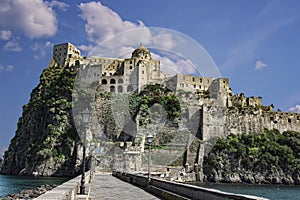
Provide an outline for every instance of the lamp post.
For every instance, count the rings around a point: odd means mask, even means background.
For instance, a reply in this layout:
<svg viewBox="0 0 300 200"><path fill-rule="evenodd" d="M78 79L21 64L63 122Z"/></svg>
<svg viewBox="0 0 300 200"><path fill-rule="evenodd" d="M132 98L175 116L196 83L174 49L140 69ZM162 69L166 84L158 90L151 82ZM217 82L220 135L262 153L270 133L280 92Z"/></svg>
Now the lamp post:
<svg viewBox="0 0 300 200"><path fill-rule="evenodd" d="M95 143L93 143L95 142L91 143L90 148L91 157L91 161L90 164L91 162L90 171L90 183L92 181L94 170L94 159L95 147Z"/></svg>
<svg viewBox="0 0 300 200"><path fill-rule="evenodd" d="M90 118L91 112L87 109L81 112L82 120L84 127L84 135L83 152L83 156L82 173L80 189L80 194L85 194L85 173L86 157L86 134L87 128Z"/></svg>
<svg viewBox="0 0 300 200"><path fill-rule="evenodd" d="M148 183L150 183L150 176L151 172L150 168L151 156L150 152L151 154L151 145L153 140L153 136L150 132L150 134L148 134L146 138L147 140L148 146L149 144L148 153Z"/></svg>
<svg viewBox="0 0 300 200"><path fill-rule="evenodd" d="M125 173L129 172L127 170L128 160L127 162L128 157L127 153L128 155L128 151L127 147L124 151L125 161Z"/></svg>

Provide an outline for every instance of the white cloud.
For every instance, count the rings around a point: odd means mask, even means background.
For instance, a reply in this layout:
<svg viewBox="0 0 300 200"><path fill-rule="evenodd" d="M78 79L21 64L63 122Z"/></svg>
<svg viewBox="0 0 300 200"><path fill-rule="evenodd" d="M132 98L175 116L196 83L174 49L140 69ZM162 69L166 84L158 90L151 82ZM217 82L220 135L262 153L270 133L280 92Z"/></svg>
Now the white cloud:
<svg viewBox="0 0 300 200"><path fill-rule="evenodd" d="M85 29L88 35L89 41L96 43L100 42L113 36L118 33L135 28L144 27L144 25L142 22L134 23L124 20L115 12L109 8L103 5L99 2L89 2L87 3L82 3L78 6L82 10L81 18L86 21Z"/></svg>
<svg viewBox="0 0 300 200"><path fill-rule="evenodd" d="M69 7L69 5L64 2L62 2L55 0L50 1L52 2L46 2L47 5L52 8L52 7L56 7L60 9L60 10L67 11L67 10Z"/></svg>
<svg viewBox="0 0 300 200"><path fill-rule="evenodd" d="M2 158L4 154L7 149L7 147L0 147L0 158Z"/></svg>
<svg viewBox="0 0 300 200"><path fill-rule="evenodd" d="M78 48L83 51L87 52L91 52L95 47L96 46L90 45L79 45Z"/></svg>
<svg viewBox="0 0 300 200"><path fill-rule="evenodd" d="M4 72L8 72L9 73L14 71L15 69L16 68L12 65L4 66L0 65L0 73Z"/></svg>
<svg viewBox="0 0 300 200"><path fill-rule="evenodd" d="M40 0L2 0L0 3L0 26L6 29L14 31L21 31L25 33L25 35L31 38L46 36L51 36L55 34L57 30L57 22L55 14L51 7L50 7L44 2Z"/></svg>
<svg viewBox="0 0 300 200"><path fill-rule="evenodd" d="M45 44L35 43L31 46L32 51L36 52L33 59L38 60L45 57L45 56L49 54L49 53L52 49L53 45L53 43L52 43L48 41Z"/></svg>
<svg viewBox="0 0 300 200"><path fill-rule="evenodd" d="M169 33L160 32L159 34L153 35L153 42L154 44L158 44L163 47L167 49L170 49L176 45L175 41L173 40L172 35L168 34Z"/></svg>
<svg viewBox="0 0 300 200"><path fill-rule="evenodd" d="M171 56L165 56L152 53L152 55L151 53L153 59L160 60L160 64L162 72L171 76L175 75L176 74L192 74L197 73L197 69L196 68L192 63L191 61L183 59L184 58L174 57L171 60Z"/></svg>
<svg viewBox="0 0 300 200"><path fill-rule="evenodd" d="M128 49L128 47L132 47L136 48L141 43L147 46L147 44L158 46L163 49L170 49L176 46L176 41L171 34L164 30L155 30L155 32L146 27L142 21L133 22L122 19L120 15L108 7L103 5L99 2L89 2L87 3L82 3L78 6L82 12L80 16L86 23L85 28L88 38L91 44L87 45L81 45L79 48L84 51L91 51L95 45L99 45L100 41L103 49L102 51L109 51L113 49L117 49L122 46Z"/></svg>
<svg viewBox="0 0 300 200"><path fill-rule="evenodd" d="M82 13L80 16L85 22L86 20L85 28L90 44L87 45L83 44L79 46L79 49L90 53L90 55L98 56L126 58L130 57L134 49L138 47L141 42L146 46L157 46L162 50L168 51L177 45L173 35L162 29L156 29L153 31L146 27L142 21L135 23L128 21L122 19L119 14L98 2L89 2L87 3L81 3L79 7ZM171 75L178 73L190 74L198 72L191 62L181 57L169 55L157 54L151 52L152 58L155 59L160 60L162 72ZM101 41L101 47L99 46L95 48Z"/></svg>
<svg viewBox="0 0 300 200"><path fill-rule="evenodd" d="M226 59L223 64L221 64L222 67L231 68L239 67L239 66L244 64L248 62L256 56L257 50L260 46L271 34L284 27L289 25L295 21L297 20L297 18L293 16L285 16L278 19L273 19L264 26L259 27L255 29L251 32L249 32L248 38L246 38L242 41L236 45L232 46L232 48L228 50L228 54ZM255 24L257 24L257 21L255 21Z"/></svg>
<svg viewBox="0 0 300 200"><path fill-rule="evenodd" d="M0 73L4 71L5 68L1 65L0 66Z"/></svg>
<svg viewBox="0 0 300 200"><path fill-rule="evenodd" d="M88 36L88 40L93 44L91 45L81 45L81 50L90 50L94 48L92 47L99 44L99 43L104 41L106 47L112 49L121 45L129 47L130 46L137 47L141 43L146 45L151 43L155 45L159 45L161 48L170 49L175 46L176 46L176 42L172 36L165 31L161 30L157 32L153 33L146 27L142 21L137 21L136 23L122 19L120 15L106 6L103 5L99 2L90 2L86 3L81 3L79 6L82 12L80 16L86 22L85 26L85 30ZM121 34L125 32L127 34Z"/></svg>
<svg viewBox="0 0 300 200"><path fill-rule="evenodd" d="M300 105L296 105L296 106L289 108L289 111L292 112L296 113L300 113Z"/></svg>
<svg viewBox="0 0 300 200"><path fill-rule="evenodd" d="M10 39L12 35L11 31L5 30L0 30L0 39L5 40L9 40Z"/></svg>
<svg viewBox="0 0 300 200"><path fill-rule="evenodd" d="M8 72L13 72L15 68L14 67L13 65L10 65L6 67L5 71Z"/></svg>
<svg viewBox="0 0 300 200"><path fill-rule="evenodd" d="M97 49L97 55L106 56L110 56L114 55L116 56L124 54L124 50L128 50L128 48L134 48L138 47L140 43L142 43L147 46L149 44L156 46L158 46L163 49L170 49L176 45L176 41L171 34L164 30L156 30L154 32L145 26L143 22L139 21L135 23L122 19L119 14L107 7L103 5L99 2L90 2L86 3L81 3L79 6L82 12L80 16L86 23L85 26L85 30L88 36L88 39L91 43L87 45L80 45L79 48L84 51L95 51L94 47L100 43L102 49ZM103 52L110 52L110 55L103 54ZM119 52L114 52L117 50Z"/></svg>
<svg viewBox="0 0 300 200"><path fill-rule="evenodd" d="M22 49L19 44L18 42L14 41L8 41L4 47L3 48L4 50L9 51L18 52L22 50Z"/></svg>
<svg viewBox="0 0 300 200"><path fill-rule="evenodd" d="M268 65L265 63L261 61L256 61L256 63L255 70L258 71L263 69L267 67Z"/></svg>

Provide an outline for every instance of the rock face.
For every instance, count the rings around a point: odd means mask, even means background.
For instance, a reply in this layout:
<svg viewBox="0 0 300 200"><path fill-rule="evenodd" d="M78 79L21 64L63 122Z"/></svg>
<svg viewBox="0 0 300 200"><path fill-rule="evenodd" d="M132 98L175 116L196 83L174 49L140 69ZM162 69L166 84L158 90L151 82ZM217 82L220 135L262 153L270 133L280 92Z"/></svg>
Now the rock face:
<svg viewBox="0 0 300 200"><path fill-rule="evenodd" d="M240 167L237 165L233 165L227 162L226 164L231 165L232 169L228 171L223 168L216 168L209 166L206 167L204 171L205 175L205 181L210 182L236 183L260 184L274 184L299 185L299 171L295 171L294 173L288 173L280 169L275 169L271 171L263 171L259 172L254 169L252 171L251 169L247 170L243 168L237 169Z"/></svg>
<svg viewBox="0 0 300 200"><path fill-rule="evenodd" d="M40 82L36 88L31 92L29 103L23 106L23 113L18 122L16 134L12 140L8 149L5 153L4 158L3 165L1 169L1 174L17 175L52 176L74 176L79 170L78 153L79 143L78 137L72 117L72 91L76 73L76 67L73 65L60 66L51 60L50 65L45 69L40 77Z"/></svg>
<svg viewBox="0 0 300 200"><path fill-rule="evenodd" d="M281 134L281 133L275 130L272 131L266 130L263 134L249 134L231 135L226 139L219 139L212 152L205 157L204 162L204 169L205 181L214 182L236 183L267 184L284 184L291 185L300 183L300 162L298 158L298 155L300 151L300 135L298 132L288 131Z"/></svg>
<svg viewBox="0 0 300 200"><path fill-rule="evenodd" d="M50 184L52 185L45 184L47 185L42 185L36 188L32 189L26 189L21 191L20 193L16 194L9 194L5 196L2 200L10 200L27 199L34 199L48 191L51 190L57 186L57 185Z"/></svg>
<svg viewBox="0 0 300 200"><path fill-rule="evenodd" d="M2 174L45 176L74 176L79 170L81 161L78 153L80 148L79 139L74 124L78 119L76 115L72 116L72 95L75 77L80 68L78 76L83 84L78 87L78 94L77 99L90 99L95 98L97 113L92 115L91 125L90 129L97 147L102 146L99 141L114 142L125 150L137 152L145 152L145 133L151 129L146 127L163 115L164 111L166 115L165 128L155 135L153 144L164 153L156 153L159 162L168 164L185 166L187 173L197 166L197 171L202 177L202 167L203 155L210 151L219 136L225 137L231 134L261 133L265 128L283 131L291 130L300 131L300 114L293 113L273 112L273 106L263 106L260 97L245 97L244 94L234 95L229 86L229 80L225 78L206 78L180 74L170 77L160 71L159 61L152 60L150 52L142 46L132 53L132 58L127 59L92 57L84 57L80 55L80 51L73 45L67 43L54 46L53 57L48 68L43 71L38 86L32 91L29 103L23 107L22 116L19 120L16 134L4 156L3 165L1 169ZM237 182L255 182L268 174L260 173L253 173L239 164L243 159L231 159L235 152L229 152L222 154L215 152L217 156L223 156L224 160L216 162L223 166L232 165L234 170L222 172L223 168L212 163L206 167L206 180ZM289 177L279 179L287 183L291 180L299 183L299 173L295 171ZM183 151L184 155L175 160L165 150L177 155L175 150ZM108 158L108 165L104 165L104 169L111 168L114 159ZM111 145L107 145L106 150L101 149L102 153L113 152ZM74 105L80 105L74 111L82 111L81 103L75 99ZM159 104L163 110L155 110L155 104ZM282 172L278 170L271 173L279 176ZM255 146L248 152L256 153ZM187 131L197 137L188 136ZM299 156L300 149L294 156Z"/></svg>

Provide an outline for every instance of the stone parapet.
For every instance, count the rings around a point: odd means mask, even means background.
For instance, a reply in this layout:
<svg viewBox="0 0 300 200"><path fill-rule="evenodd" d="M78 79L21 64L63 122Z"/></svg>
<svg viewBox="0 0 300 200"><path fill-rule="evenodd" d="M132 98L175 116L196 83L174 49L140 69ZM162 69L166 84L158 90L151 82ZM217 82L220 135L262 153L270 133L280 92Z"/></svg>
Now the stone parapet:
<svg viewBox="0 0 300 200"><path fill-rule="evenodd" d="M192 185L185 184L168 181L155 178L151 178L151 180L149 183L147 177L139 175L125 173L117 172L113 172L113 176L114 176L122 180L130 183L140 187L155 195L160 195L165 199L187 199L204 200L208 199L221 200L235 199L242 200L267 200L266 198L258 197L250 195L246 195L230 193L217 190L200 187Z"/></svg>
<svg viewBox="0 0 300 200"><path fill-rule="evenodd" d="M81 182L81 175L78 176L64 183L36 198L34 199L39 200L75 200L80 199L80 200L84 199L88 199L89 191L89 186L88 184L90 180L90 171L87 171L85 175L86 179L85 179L87 195L78 195Z"/></svg>

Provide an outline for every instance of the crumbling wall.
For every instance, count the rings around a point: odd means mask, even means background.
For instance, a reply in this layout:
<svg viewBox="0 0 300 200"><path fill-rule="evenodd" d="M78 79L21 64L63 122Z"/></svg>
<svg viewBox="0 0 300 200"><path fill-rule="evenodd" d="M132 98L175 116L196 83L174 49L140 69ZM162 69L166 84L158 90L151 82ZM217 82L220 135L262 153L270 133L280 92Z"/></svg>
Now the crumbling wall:
<svg viewBox="0 0 300 200"><path fill-rule="evenodd" d="M279 130L281 132L288 131L286 130L300 131L300 114L294 113L277 112L264 110L256 107L242 108L237 107L227 108L226 117L226 127L224 135L243 133L262 133L265 128L270 130L275 129Z"/></svg>

